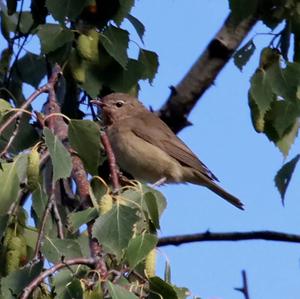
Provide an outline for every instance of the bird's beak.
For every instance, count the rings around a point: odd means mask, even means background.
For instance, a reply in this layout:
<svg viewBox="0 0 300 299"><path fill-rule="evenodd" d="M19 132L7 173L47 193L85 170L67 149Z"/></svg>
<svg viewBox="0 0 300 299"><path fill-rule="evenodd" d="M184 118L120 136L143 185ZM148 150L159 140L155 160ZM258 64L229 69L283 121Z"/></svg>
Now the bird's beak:
<svg viewBox="0 0 300 299"><path fill-rule="evenodd" d="M106 106L102 101L102 99L98 98L94 100L91 100L90 103L97 106L99 106L101 108L102 108Z"/></svg>

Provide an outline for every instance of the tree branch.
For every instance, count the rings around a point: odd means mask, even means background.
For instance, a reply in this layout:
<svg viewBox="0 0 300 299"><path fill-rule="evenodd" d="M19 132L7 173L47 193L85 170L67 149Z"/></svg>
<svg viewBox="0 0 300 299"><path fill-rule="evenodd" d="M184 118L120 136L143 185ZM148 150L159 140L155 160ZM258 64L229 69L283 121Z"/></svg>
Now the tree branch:
<svg viewBox="0 0 300 299"><path fill-rule="evenodd" d="M300 243L300 235L295 234L291 234L273 231L263 231L241 232L217 233L212 233L208 231L204 233L182 235L165 237L160 238L158 244L159 247L171 245L175 245L176 246L189 243L209 241L232 241L255 240L259 240L276 241L294 243Z"/></svg>
<svg viewBox="0 0 300 299"><path fill-rule="evenodd" d="M235 288L235 290L239 291L243 294L245 299L250 299L250 295L249 294L247 278L246 271L244 270L242 270L242 276L243 284L242 288Z"/></svg>
<svg viewBox="0 0 300 299"><path fill-rule="evenodd" d="M258 17L251 16L243 20L237 25L233 24L233 19L230 13L224 24L216 35L210 42L207 47L178 85L171 88L171 93L166 102L157 113L161 119L165 121L176 134L191 123L188 122L188 116L202 95L213 83L220 72L227 63L233 54L237 49L243 40L258 20Z"/></svg>
<svg viewBox="0 0 300 299"><path fill-rule="evenodd" d="M27 299L35 288L41 283L42 283L44 279L51 275L62 268L67 267L74 265L78 265L80 264L92 267L96 264L97 260L98 259L92 258L74 258L59 263L55 265L47 270L43 272L30 283L24 290L21 296L20 295L20 299Z"/></svg>
<svg viewBox="0 0 300 299"><path fill-rule="evenodd" d="M31 104L40 94L48 92L51 90L54 90L54 87L57 81L59 76L61 73L61 68L57 65L56 65L50 78L48 82L43 86L37 89L24 103L20 108L20 111L17 112L11 116L1 125L0 130L0 136L4 131L4 130L10 126L17 118L21 118L21 117L23 113L21 110L26 110Z"/></svg>

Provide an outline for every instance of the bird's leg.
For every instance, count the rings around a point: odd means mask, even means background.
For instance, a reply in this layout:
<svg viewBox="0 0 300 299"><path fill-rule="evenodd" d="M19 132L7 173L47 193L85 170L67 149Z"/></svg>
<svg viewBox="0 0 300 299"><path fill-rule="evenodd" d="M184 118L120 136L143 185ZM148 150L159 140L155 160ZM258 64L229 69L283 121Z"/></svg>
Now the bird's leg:
<svg viewBox="0 0 300 299"><path fill-rule="evenodd" d="M162 185L166 182L167 178L166 177L162 177L162 178L155 182L154 184L150 185L153 189L154 188Z"/></svg>

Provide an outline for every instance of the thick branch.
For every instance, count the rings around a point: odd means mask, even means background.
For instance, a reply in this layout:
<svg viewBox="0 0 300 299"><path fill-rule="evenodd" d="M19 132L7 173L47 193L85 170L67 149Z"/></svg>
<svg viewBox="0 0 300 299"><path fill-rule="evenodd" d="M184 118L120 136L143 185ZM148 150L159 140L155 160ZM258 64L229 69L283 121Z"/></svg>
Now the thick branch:
<svg viewBox="0 0 300 299"><path fill-rule="evenodd" d="M191 68L179 84L175 87L171 88L171 94L166 102L158 112L158 114L171 128L177 134L180 130L189 125L188 118L189 114L205 91L211 86L220 72L227 63L233 54L258 20L256 17L252 16L247 18L240 22L237 26L233 24L233 20L231 15L229 15L221 29L210 42L205 50Z"/></svg>
<svg viewBox="0 0 300 299"><path fill-rule="evenodd" d="M159 239L158 246L164 246L173 245L177 246L182 244L198 242L209 241L232 241L255 240L259 240L276 241L294 243L300 243L300 235L271 231L264 231L242 232L218 233L212 233L208 231L204 233L181 235L175 236L163 237Z"/></svg>
<svg viewBox="0 0 300 299"><path fill-rule="evenodd" d="M70 259L57 264L47 270L43 272L30 283L24 290L20 298L21 299L27 299L35 288L42 283L44 279L53 274L57 271L65 267L69 267L69 266L82 264L87 266L92 267L96 264L97 260L94 258L73 258L75 259Z"/></svg>

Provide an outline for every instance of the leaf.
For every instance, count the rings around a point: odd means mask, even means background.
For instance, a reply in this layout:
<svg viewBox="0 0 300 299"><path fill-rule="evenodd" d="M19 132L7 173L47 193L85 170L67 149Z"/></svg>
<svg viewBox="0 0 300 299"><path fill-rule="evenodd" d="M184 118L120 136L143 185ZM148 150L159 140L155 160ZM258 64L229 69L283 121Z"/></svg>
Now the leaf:
<svg viewBox="0 0 300 299"><path fill-rule="evenodd" d="M37 89L42 79L46 74L46 62L43 56L37 55L33 53L27 52L25 55L16 62L16 68L19 76L22 81L31 85Z"/></svg>
<svg viewBox="0 0 300 299"><path fill-rule="evenodd" d="M14 299L18 297L24 289L31 282L41 273L43 266L43 262L39 262L32 265L25 267L21 268L21 269L11 273L7 276L2 278L1 281L1 293L3 297L1 298L10 299Z"/></svg>
<svg viewBox="0 0 300 299"><path fill-rule="evenodd" d="M171 267L170 262L167 258L166 260L165 265L164 277L164 281L168 282L166 283L171 283Z"/></svg>
<svg viewBox="0 0 300 299"><path fill-rule="evenodd" d="M63 258L68 259L82 256L82 253L79 245L75 240L69 239L48 238L46 237L41 249L41 251L50 262L55 263L59 262Z"/></svg>
<svg viewBox="0 0 300 299"><path fill-rule="evenodd" d="M282 138L285 134L289 133L293 126L297 118L300 114L300 102L296 101L277 101L272 104L272 108L271 109L267 114L265 118L267 122L270 122L271 124L275 129L278 135L277 141Z"/></svg>
<svg viewBox="0 0 300 299"><path fill-rule="evenodd" d="M120 286L112 283L109 281L106 282L108 289L108 291L112 299L137 299L139 298L123 287Z"/></svg>
<svg viewBox="0 0 300 299"><path fill-rule="evenodd" d="M71 173L72 168L72 164L71 157L69 153L61 142L48 128L44 128L43 132L45 137L45 142L49 151L51 158L53 166L53 180L55 183L58 179L65 178L69 177Z"/></svg>
<svg viewBox="0 0 300 299"><path fill-rule="evenodd" d="M0 197L1 201L0 210L0 215L2 215L6 214L12 204L18 199L18 195L20 190L20 182L17 171L17 163L20 158L23 155L18 155L12 163L1 163L0 172Z"/></svg>
<svg viewBox="0 0 300 299"><path fill-rule="evenodd" d="M143 49L140 49L139 57L138 59L142 64L144 68L143 73L142 79L148 79L151 84L157 72L159 64L158 59L158 55L154 52Z"/></svg>
<svg viewBox="0 0 300 299"><path fill-rule="evenodd" d="M84 224L85 224L94 219L99 215L98 210L95 208L88 208L82 211L71 213L68 215L68 219L72 227L72 231L75 232Z"/></svg>
<svg viewBox="0 0 300 299"><path fill-rule="evenodd" d="M64 28L59 25L55 24L47 24L43 25L39 25L37 34L40 40L41 46L41 50L43 54L47 54L55 50L74 39L74 34L71 30L67 29Z"/></svg>
<svg viewBox="0 0 300 299"><path fill-rule="evenodd" d="M107 76L106 81L107 85L111 87L114 91L119 92L123 92L128 93L134 87L135 87L139 80L142 78L144 69L143 68L142 64L138 61L134 59L129 59L127 66L127 69L122 69L118 70L111 74L111 77Z"/></svg>
<svg viewBox="0 0 300 299"><path fill-rule="evenodd" d="M282 167L277 173L275 177L275 182L277 189L278 189L281 196L282 202L284 205L285 194L291 179L296 166L299 160L300 156L298 153L293 159L282 166Z"/></svg>
<svg viewBox="0 0 300 299"><path fill-rule="evenodd" d="M143 37L145 32L145 28L143 24L143 23L133 16L134 15L129 14L127 17L127 18L135 29L138 35L142 42L143 42Z"/></svg>
<svg viewBox="0 0 300 299"><path fill-rule="evenodd" d="M265 72L263 69L258 69L251 79L250 95L255 102L262 116L267 112L275 98L272 92L270 84L266 79Z"/></svg>
<svg viewBox="0 0 300 299"><path fill-rule="evenodd" d="M114 26L111 25L105 29L101 36L102 44L105 49L109 54L111 56L125 69L127 64L128 60L127 50L129 41L129 35L128 31L120 29Z"/></svg>
<svg viewBox="0 0 300 299"><path fill-rule="evenodd" d="M144 260L151 251L151 250L155 248L158 241L157 237L155 236L156 235L143 233L143 234L138 236L133 239L130 240L126 252L126 257L130 268L133 269L143 260Z"/></svg>
<svg viewBox="0 0 300 299"><path fill-rule="evenodd" d="M3 236L9 222L8 223L9 219L9 215L1 215L0 218L0 238L1 240Z"/></svg>
<svg viewBox="0 0 300 299"><path fill-rule="evenodd" d="M51 14L52 14L53 18L63 24L66 20L67 19L74 21L75 21L78 16L79 16L83 9L89 1L87 0L46 0L46 6Z"/></svg>
<svg viewBox="0 0 300 299"><path fill-rule="evenodd" d="M242 71L243 68L249 60L253 54L256 48L255 44L254 43L252 38L250 41L249 41L234 54L234 57L233 55L235 65Z"/></svg>
<svg viewBox="0 0 300 299"><path fill-rule="evenodd" d="M98 125L94 122L89 120L78 120L72 119L69 123L68 135L70 142L72 148L75 149L82 160L84 164L86 169L90 174L94 175L98 175L98 167L103 160L103 156L101 160L101 148L100 129Z"/></svg>
<svg viewBox="0 0 300 299"><path fill-rule="evenodd" d="M289 151L295 140L298 134L299 126L298 120L296 120L291 130L278 141L277 141L276 145L280 150L284 156L286 158L288 155Z"/></svg>
<svg viewBox="0 0 300 299"><path fill-rule="evenodd" d="M256 12L258 5L258 0L250 0L252 1L244 0L229 0L229 6L231 10L232 13L232 17L234 25L237 25L243 20Z"/></svg>
<svg viewBox="0 0 300 299"><path fill-rule="evenodd" d="M64 288L60 289L57 295L59 296L56 296L60 299L80 299L84 298L83 295L83 291L81 283L82 282L78 279L73 279L72 281L64 286Z"/></svg>
<svg viewBox="0 0 300 299"><path fill-rule="evenodd" d="M149 215L150 218L156 229L158 229L160 228L159 219L159 213L157 204L155 196L152 192L147 192L144 196L145 203L146 203Z"/></svg>
<svg viewBox="0 0 300 299"><path fill-rule="evenodd" d="M135 0L119 0L120 6L117 13L116 14L113 18L113 19L119 27L120 26L123 20L130 12L133 6L134 6Z"/></svg>
<svg viewBox="0 0 300 299"><path fill-rule="evenodd" d="M161 295L163 299L178 299L178 297L176 292L172 286L161 279L162 278L157 277L153 277L149 279L150 285L150 292L154 292L159 294Z"/></svg>
<svg viewBox="0 0 300 299"><path fill-rule="evenodd" d="M178 287L173 285L173 287L178 297L178 299L184 299L188 298L191 294L189 290L187 288L183 287ZM197 299L196 297L195 299ZM198 299L200 299L199 297Z"/></svg>
<svg viewBox="0 0 300 299"><path fill-rule="evenodd" d="M119 204L115 204L111 210L97 218L93 227L93 237L95 237L108 253L114 253L119 260L122 255L122 250L127 247L128 243L131 238L133 234L133 226L139 218L136 214L138 210Z"/></svg>

